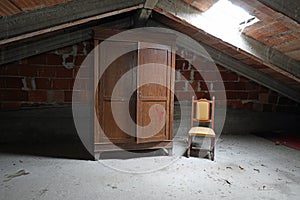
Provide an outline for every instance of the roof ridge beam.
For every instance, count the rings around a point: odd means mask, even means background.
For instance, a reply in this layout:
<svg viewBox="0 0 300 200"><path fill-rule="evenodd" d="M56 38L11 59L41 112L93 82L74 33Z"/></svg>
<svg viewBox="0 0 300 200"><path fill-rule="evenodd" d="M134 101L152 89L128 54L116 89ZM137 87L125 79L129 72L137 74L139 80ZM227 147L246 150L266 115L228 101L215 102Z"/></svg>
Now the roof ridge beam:
<svg viewBox="0 0 300 200"><path fill-rule="evenodd" d="M144 5L142 9L139 10L136 14L134 18L134 26L137 27L141 27L145 26L147 22L151 15L153 9L156 5L158 2L158 0L146 0Z"/></svg>

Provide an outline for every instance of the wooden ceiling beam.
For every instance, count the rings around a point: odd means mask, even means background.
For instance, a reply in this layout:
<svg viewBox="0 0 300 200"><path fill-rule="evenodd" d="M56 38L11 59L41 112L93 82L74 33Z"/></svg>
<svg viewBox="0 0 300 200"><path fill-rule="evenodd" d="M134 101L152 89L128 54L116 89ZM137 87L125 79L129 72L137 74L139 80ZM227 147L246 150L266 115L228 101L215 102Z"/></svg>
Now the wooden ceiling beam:
<svg viewBox="0 0 300 200"><path fill-rule="evenodd" d="M21 59L47 52L58 49L92 39L93 37L93 33L92 28L82 28L78 27L77 29L70 31L64 31L59 32L54 35L47 34L42 37L24 41L21 41L15 44L14 43L4 46L0 46L0 65L1 65L21 60ZM123 18L114 21L106 22L97 25L105 27L117 28L121 29L130 27L134 24L131 16Z"/></svg>
<svg viewBox="0 0 300 200"><path fill-rule="evenodd" d="M153 9L156 5L158 2L158 0L146 0L145 4L144 4L143 8L138 10L134 18L134 27L141 27L145 26L148 20L149 19Z"/></svg>
<svg viewBox="0 0 300 200"><path fill-rule="evenodd" d="M78 0L76 1L72 1L67 3L45 8L36 10L26 13L0 18L0 40L2 40L21 35L45 29L50 28L64 24L73 23L76 21L88 18L107 13L114 12L113 14L119 14L119 10L129 8L133 8L137 9L143 7L145 0L113 0L115 1L107 0ZM93 20L100 19L97 18Z"/></svg>
<svg viewBox="0 0 300 200"><path fill-rule="evenodd" d="M18 61L24 58L47 52L53 50L78 43L84 41L88 40L92 38L92 29L83 29L85 30L80 30L69 33L66 33L50 37L46 37L42 39L37 40L18 43L14 45L6 46L1 46L0 59L0 65L13 62Z"/></svg>

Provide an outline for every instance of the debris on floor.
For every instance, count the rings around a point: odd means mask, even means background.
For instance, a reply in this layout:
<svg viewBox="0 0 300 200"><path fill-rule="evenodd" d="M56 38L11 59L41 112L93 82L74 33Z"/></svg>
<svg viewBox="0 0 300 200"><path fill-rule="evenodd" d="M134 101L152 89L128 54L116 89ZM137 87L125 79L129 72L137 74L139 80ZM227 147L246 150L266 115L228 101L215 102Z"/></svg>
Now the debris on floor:
<svg viewBox="0 0 300 200"><path fill-rule="evenodd" d="M260 172L260 170L255 168L253 170L258 172L259 174Z"/></svg>
<svg viewBox="0 0 300 200"><path fill-rule="evenodd" d="M225 182L229 185L231 185L231 182L225 179Z"/></svg>
<svg viewBox="0 0 300 200"><path fill-rule="evenodd" d="M223 140L217 143L216 150L216 160L213 162L206 158L180 156L177 160L175 156L165 156L141 157L126 159L107 159L100 161L94 161L63 159L25 155L21 155L0 153L0 199L41 199L45 200L60 199L70 199L74 200L89 199L145 199L149 200L163 199L167 200L180 199L218 199L226 200L237 199L299 199L300 193L300 151L282 146L275 146L273 142L251 135L221 135ZM23 176L3 183L3 179L15 178L17 174ZM166 163L171 163L162 168L156 166ZM175 146L174 152L183 152L175 149L181 146ZM30 172L29 177L24 175ZM157 170L150 171L153 167ZM20 159L24 163L18 163ZM15 168L12 163L16 164Z"/></svg>
<svg viewBox="0 0 300 200"><path fill-rule="evenodd" d="M21 176L30 174L31 173L27 172L23 169L20 170L13 174L8 175L4 176L7 178L3 181L5 182L9 181L14 178Z"/></svg>

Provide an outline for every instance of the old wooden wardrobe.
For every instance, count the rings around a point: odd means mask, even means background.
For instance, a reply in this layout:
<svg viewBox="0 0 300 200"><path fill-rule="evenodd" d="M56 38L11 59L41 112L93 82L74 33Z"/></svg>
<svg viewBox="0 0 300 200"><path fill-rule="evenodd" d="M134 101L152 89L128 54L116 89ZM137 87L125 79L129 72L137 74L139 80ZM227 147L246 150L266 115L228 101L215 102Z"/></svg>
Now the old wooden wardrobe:
<svg viewBox="0 0 300 200"><path fill-rule="evenodd" d="M172 141L173 137L173 109L174 99L173 94L169 88L174 88L174 70L175 61L174 46L164 40L160 42L154 43L131 41L119 41L106 39L109 34L117 32L113 30L99 28L95 28L94 31L95 46L99 44L105 39L105 44L103 49L99 49L95 51L94 58L95 80L99 77L100 81L94 83L98 88L95 102L95 107L97 115L94 122L100 124L101 130L94 125L94 145L95 159L99 158L101 152L117 150L118 148L126 150L136 150L166 148L171 155L173 145ZM135 49L115 59L108 65L110 56L119 50L121 51L126 48ZM113 91L117 83L122 78L121 84L118 84L118 93L113 95ZM154 126L146 131L142 128L149 125L150 121ZM113 117L112 107L112 103L118 112ZM159 38L166 38L170 36L160 33ZM120 128L117 124L121 124L126 130ZM106 71L103 67L107 65ZM157 133L152 135L151 131ZM157 36L159 33L152 33ZM167 87L161 86L164 83ZM144 84L146 81L151 83ZM122 76L126 73L126 77ZM159 130L155 130L158 126ZM153 117L151 122L150 117Z"/></svg>

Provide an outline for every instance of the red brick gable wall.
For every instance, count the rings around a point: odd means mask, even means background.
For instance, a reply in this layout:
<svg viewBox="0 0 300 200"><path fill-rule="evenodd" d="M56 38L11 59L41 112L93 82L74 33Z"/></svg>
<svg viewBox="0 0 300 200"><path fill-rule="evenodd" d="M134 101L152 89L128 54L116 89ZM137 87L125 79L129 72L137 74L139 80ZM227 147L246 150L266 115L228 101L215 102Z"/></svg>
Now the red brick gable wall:
<svg viewBox="0 0 300 200"><path fill-rule="evenodd" d="M91 41L80 43L72 46L60 49L43 54L27 58L15 63L8 64L0 67L0 105L1 109L15 109L27 107L50 106L71 104L72 100L72 91L75 78L81 64L86 57L88 53L92 50L93 46Z"/></svg>
<svg viewBox="0 0 300 200"><path fill-rule="evenodd" d="M209 98L211 94L217 93L221 91L216 90L220 84L224 84L227 98L227 106L230 108L244 109L257 111L278 112L299 112L299 105L293 101L269 89L233 72L219 65L217 65L218 70L220 73L223 80L223 83L216 79L214 80L215 72L205 65L205 62L201 63L200 70L196 70L189 61L184 59L178 55L176 57L176 68L177 74L175 80L175 89L178 99L191 100L188 98L192 95L190 90L188 90L187 84L191 84L194 91L198 98ZM214 81L207 82L204 81L203 76L207 76ZM181 80L179 73L187 80Z"/></svg>
<svg viewBox="0 0 300 200"><path fill-rule="evenodd" d="M0 107L2 110L46 106L71 105L72 99L72 90L75 78L81 64L93 47L92 41L88 41L68 47L24 59L19 62L0 66ZM293 101L288 99L271 90L233 72L223 67L218 65L218 68L223 79L227 97L227 105L231 108L244 109L258 111L269 111L273 112L277 111L292 112L299 111L299 105ZM216 93L215 87L222 82L214 81L205 83L202 76L214 76L214 72L209 70L203 63L203 70L200 70L201 74L195 70L189 62L178 56L176 58L176 71L184 76L186 80L181 80L179 75L176 76L175 85L175 89L177 97L188 101L191 93L187 88L187 84L191 84L198 98L203 97L208 97L210 93Z"/></svg>

